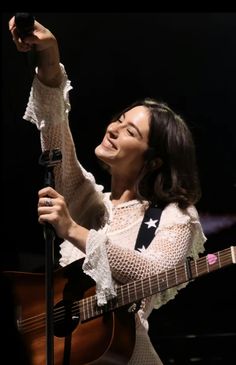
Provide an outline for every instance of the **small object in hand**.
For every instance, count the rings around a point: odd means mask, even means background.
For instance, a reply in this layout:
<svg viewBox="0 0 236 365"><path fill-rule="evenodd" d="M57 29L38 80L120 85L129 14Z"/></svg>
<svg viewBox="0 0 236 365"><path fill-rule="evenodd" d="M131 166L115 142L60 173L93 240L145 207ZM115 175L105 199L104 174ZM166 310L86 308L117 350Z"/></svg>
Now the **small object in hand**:
<svg viewBox="0 0 236 365"><path fill-rule="evenodd" d="M34 23L35 19L33 15L30 13L16 13L15 16L15 20L16 28L20 38L23 40L25 37L31 34L34 28Z"/></svg>
<svg viewBox="0 0 236 365"><path fill-rule="evenodd" d="M53 206L52 199L51 198L47 198L45 201L45 206L51 206L49 207Z"/></svg>

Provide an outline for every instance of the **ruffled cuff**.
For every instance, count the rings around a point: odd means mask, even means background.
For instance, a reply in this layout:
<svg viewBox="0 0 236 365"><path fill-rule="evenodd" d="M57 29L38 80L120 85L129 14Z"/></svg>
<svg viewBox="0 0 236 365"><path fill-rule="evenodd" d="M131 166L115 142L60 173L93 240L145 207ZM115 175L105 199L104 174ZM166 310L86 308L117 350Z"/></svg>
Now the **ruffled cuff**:
<svg viewBox="0 0 236 365"><path fill-rule="evenodd" d="M72 88L71 83L69 80L63 65L60 64L62 75L62 81L60 86L55 88L44 85L38 78L35 74L35 76L32 85L28 102L23 118L26 120L36 124L37 128L40 130L48 125L57 124L61 122L65 119L65 114L68 114L71 108L69 100L69 92ZM36 75L37 74L37 69L36 67Z"/></svg>
<svg viewBox="0 0 236 365"><path fill-rule="evenodd" d="M82 258L86 255L75 246L71 243L69 241L65 240L60 245L60 256L59 262L60 266L64 267L72 263L73 262Z"/></svg>
<svg viewBox="0 0 236 365"><path fill-rule="evenodd" d="M115 297L116 295L115 285L113 281L108 259L107 254L106 247L107 237L103 232L99 232L92 229L89 233L86 246L86 256L83 264L83 268L84 272L92 278L96 282L96 287L97 305L100 306L107 304L107 301Z"/></svg>

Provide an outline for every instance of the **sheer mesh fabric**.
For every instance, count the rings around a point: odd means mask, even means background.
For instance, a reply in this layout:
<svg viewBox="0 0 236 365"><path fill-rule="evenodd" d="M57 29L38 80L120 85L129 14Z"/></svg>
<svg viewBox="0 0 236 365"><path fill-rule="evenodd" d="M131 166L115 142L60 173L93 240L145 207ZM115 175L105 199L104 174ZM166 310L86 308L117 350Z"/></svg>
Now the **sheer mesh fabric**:
<svg viewBox="0 0 236 365"><path fill-rule="evenodd" d="M154 274L173 267L178 264L183 262L187 255L197 258L200 252L203 252L205 239L195 207L190 207L185 210L180 210L176 204L171 204L164 209L154 239L146 250L134 251L135 242L147 203L134 200L113 207L110 200L110 193L103 193L103 187L96 183L94 176L83 168L78 162L72 137L69 127L68 115L70 110L69 93L71 86L62 64L63 80L61 86L57 88L51 88L43 85L35 76L24 118L36 125L40 132L42 150L61 148L63 159L61 164L55 168L55 176L56 188L66 199L72 216L77 222L90 229L87 244L84 271L95 280L99 300L103 303L115 294L116 285ZM136 315L136 325L137 331L136 344L129 365L147 365L162 364L148 337L148 317L154 307L159 307L175 296L177 292L184 284L143 300L141 308ZM60 262L61 266L65 266L73 261L85 256L80 250L68 241L64 241L60 248L61 257Z"/></svg>

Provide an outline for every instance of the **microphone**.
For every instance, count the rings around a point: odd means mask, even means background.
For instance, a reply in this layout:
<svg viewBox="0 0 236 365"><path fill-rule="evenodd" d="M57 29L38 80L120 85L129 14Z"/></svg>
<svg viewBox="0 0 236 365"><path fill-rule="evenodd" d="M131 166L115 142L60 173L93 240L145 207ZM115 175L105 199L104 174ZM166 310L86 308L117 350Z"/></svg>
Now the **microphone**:
<svg viewBox="0 0 236 365"><path fill-rule="evenodd" d="M35 17L30 13L16 13L15 16L15 23L18 34L22 41L23 41L25 37L29 36L33 32L34 26ZM26 59L26 63L30 69L30 73L31 77L33 77L36 64L36 54L34 51L34 47L32 47L31 51L26 54L27 55L23 54Z"/></svg>
<svg viewBox="0 0 236 365"><path fill-rule="evenodd" d="M23 40L25 37L29 35L33 32L34 26L35 17L30 13L16 13L15 16L15 20L16 28L20 38Z"/></svg>

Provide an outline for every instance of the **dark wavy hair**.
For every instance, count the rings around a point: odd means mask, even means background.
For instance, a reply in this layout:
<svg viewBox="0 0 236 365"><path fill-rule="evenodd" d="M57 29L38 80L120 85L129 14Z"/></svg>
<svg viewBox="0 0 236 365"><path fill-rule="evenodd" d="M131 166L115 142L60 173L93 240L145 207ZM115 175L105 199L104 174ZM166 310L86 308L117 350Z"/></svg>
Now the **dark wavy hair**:
<svg viewBox="0 0 236 365"><path fill-rule="evenodd" d="M124 114L129 110L137 106L143 106L147 108L150 116L149 122L150 126L148 138L148 143L149 147L145 154L145 163L137 182L137 191L138 197L142 200L144 199L163 207L172 202L176 202L181 208L185 208L190 205L198 202L201 196L201 192L196 159L195 146L191 132L182 117L174 112L167 104L150 98L146 98L135 102L123 110L118 116ZM161 165L155 165L157 160L161 161Z"/></svg>

